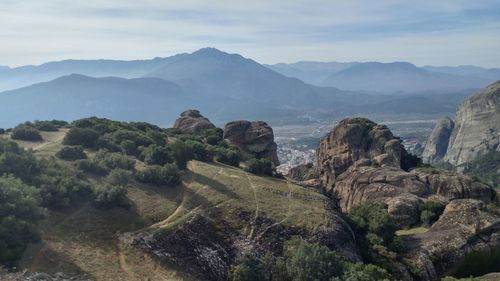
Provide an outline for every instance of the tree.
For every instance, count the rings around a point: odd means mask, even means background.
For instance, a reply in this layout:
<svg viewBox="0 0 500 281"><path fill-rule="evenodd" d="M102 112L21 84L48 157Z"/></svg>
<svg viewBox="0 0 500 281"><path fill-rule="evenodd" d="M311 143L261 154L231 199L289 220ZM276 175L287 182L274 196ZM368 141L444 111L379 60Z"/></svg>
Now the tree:
<svg viewBox="0 0 500 281"><path fill-rule="evenodd" d="M12 139L28 141L39 141L43 140L43 139L39 131L35 128L31 126L25 125L19 125L12 130L11 137Z"/></svg>
<svg viewBox="0 0 500 281"><path fill-rule="evenodd" d="M266 276L263 266L260 260L250 255L245 255L238 260L236 265L231 268L229 275L229 280L234 281L261 281L266 280L265 276Z"/></svg>
<svg viewBox="0 0 500 281"><path fill-rule="evenodd" d="M124 186L116 185L106 185L95 188L94 193L94 203L99 206L109 208L109 207L120 206L124 207L128 205L127 202L127 190Z"/></svg>
<svg viewBox="0 0 500 281"><path fill-rule="evenodd" d="M160 186L165 185L176 185L181 182L181 178L180 173L176 165L172 164L167 164L163 166L152 165L148 167L141 171L137 172L136 178L139 182L152 184Z"/></svg>
<svg viewBox="0 0 500 281"><path fill-rule="evenodd" d="M178 168L181 170L183 170L187 168L187 162L192 159L193 159L193 155L190 149L189 148L183 141L178 140L174 142L174 143L170 145L170 150L171 148L173 158L174 158Z"/></svg>
<svg viewBox="0 0 500 281"><path fill-rule="evenodd" d="M68 132L63 140L63 144L68 145L80 145L86 148L97 148L97 142L99 138L99 133L92 129L86 128L72 127Z"/></svg>
<svg viewBox="0 0 500 281"><path fill-rule="evenodd" d="M0 264L8 266L14 266L24 251L28 243L38 241L38 232L36 228L37 223L43 216L43 211L39 206L39 195L37 190L33 187L28 186L22 183L19 179L18 180L11 176L7 177L0 177Z"/></svg>
<svg viewBox="0 0 500 281"><path fill-rule="evenodd" d="M353 264L347 264L347 268L343 275L342 280L347 281L389 281L396 280L386 270L375 265L359 263Z"/></svg>
<svg viewBox="0 0 500 281"><path fill-rule="evenodd" d="M272 176L274 171L272 161L266 158L259 159L253 158L248 161L246 171L250 172L255 174Z"/></svg>
<svg viewBox="0 0 500 281"><path fill-rule="evenodd" d="M173 162L173 160L171 156L171 152L166 147L153 144L148 147L142 152L142 156L144 157L144 162L148 164L149 165L160 165L160 166Z"/></svg>
<svg viewBox="0 0 500 281"><path fill-rule="evenodd" d="M433 201L427 201L421 205L420 208L421 213L420 215L420 219L423 225L426 226L430 226L436 221L437 221L443 212L445 208L445 205L439 202Z"/></svg>
<svg viewBox="0 0 500 281"><path fill-rule="evenodd" d="M330 281L332 277L336 277L341 276L343 269L343 265L341 259L336 254L336 253L324 246L317 244L302 242L293 254L287 261L287 265L286 265L289 277L294 281Z"/></svg>
<svg viewBox="0 0 500 281"><path fill-rule="evenodd" d="M59 150L56 154L56 156L61 159L66 160L73 161L81 159L86 159L87 157L82 146L66 146Z"/></svg>

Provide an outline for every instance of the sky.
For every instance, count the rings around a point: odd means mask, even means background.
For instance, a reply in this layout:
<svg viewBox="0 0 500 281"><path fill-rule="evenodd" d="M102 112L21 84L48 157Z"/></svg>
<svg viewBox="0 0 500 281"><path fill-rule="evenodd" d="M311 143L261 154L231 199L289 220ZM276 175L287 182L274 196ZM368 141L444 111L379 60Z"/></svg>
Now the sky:
<svg viewBox="0 0 500 281"><path fill-rule="evenodd" d="M420 65L477 65L487 67L500 67L500 0L432 0L409 1L405 0L347 0L343 1L333 0L222 0L218 1L204 0L84 0L0 0L0 65L17 66L66 59L148 59L154 57L166 57L178 53L191 52L204 47L214 47L230 53L238 53L262 63L270 63L304 61L379 61L384 62L407 61Z"/></svg>

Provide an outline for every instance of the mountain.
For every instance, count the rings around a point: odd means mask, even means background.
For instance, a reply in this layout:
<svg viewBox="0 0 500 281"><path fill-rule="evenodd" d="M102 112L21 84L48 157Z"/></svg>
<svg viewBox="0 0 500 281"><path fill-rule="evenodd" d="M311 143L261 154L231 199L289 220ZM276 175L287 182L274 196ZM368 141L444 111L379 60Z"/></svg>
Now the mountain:
<svg viewBox="0 0 500 281"><path fill-rule="evenodd" d="M112 77L102 78L95 78L75 74L56 79L52 81L37 84L16 90L0 93L0 127L10 127L27 120L41 120L56 119L73 120L84 117L95 116L133 121L145 121L160 124L169 124L169 120L175 119L178 108L184 108L191 98L177 85L171 82L156 78L144 78L128 79Z"/></svg>
<svg viewBox="0 0 500 281"><path fill-rule="evenodd" d="M494 151L500 151L500 81L497 81L465 100L458 108L456 114L455 126L452 132L446 154L443 160L457 166L459 170L464 170L468 164L478 156L487 154Z"/></svg>
<svg viewBox="0 0 500 281"><path fill-rule="evenodd" d="M358 63L356 62L349 62L345 63L337 62L319 62L303 61L305 62L287 63L280 63L272 65L264 65L267 67L285 76L299 79L307 83L314 85L321 85L324 80L329 76L348 68Z"/></svg>
<svg viewBox="0 0 500 281"><path fill-rule="evenodd" d="M406 62L381 63L377 62L369 62L367 63L360 63L338 72L331 75L323 81L323 85L336 87L341 89L370 92L383 92L387 93L404 92L410 93L414 92L434 90L458 90L483 87L488 84L489 80L482 78L441 73L431 72Z"/></svg>
<svg viewBox="0 0 500 281"><path fill-rule="evenodd" d="M458 75L473 76L488 79L492 82L496 81L500 79L500 68L491 68L489 69L481 67L470 65L462 65L454 67L450 66L426 66L422 67L422 68L432 72L437 72Z"/></svg>
<svg viewBox="0 0 500 281"><path fill-rule="evenodd" d="M59 77L74 74L79 74L89 76L98 77L115 76L125 78L138 78L152 71L160 66L164 60L163 58L155 58L150 60L135 60L131 61L109 60L66 60L46 63L38 66L29 65L14 68L0 67L0 91L9 90L31 85L37 83L50 81Z"/></svg>

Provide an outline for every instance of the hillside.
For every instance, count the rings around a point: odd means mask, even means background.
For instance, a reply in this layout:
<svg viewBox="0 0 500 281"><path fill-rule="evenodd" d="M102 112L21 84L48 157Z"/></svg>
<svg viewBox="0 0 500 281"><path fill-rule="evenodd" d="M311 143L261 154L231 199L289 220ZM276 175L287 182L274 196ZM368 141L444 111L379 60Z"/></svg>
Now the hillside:
<svg viewBox="0 0 500 281"><path fill-rule="evenodd" d="M264 65L267 67L285 76L290 77L296 78L313 85L321 85L324 80L331 75L348 68L358 63L356 62L343 63L337 62L316 62L302 61L304 62L288 63L281 63L270 65Z"/></svg>
<svg viewBox="0 0 500 281"><path fill-rule="evenodd" d="M486 86L490 80L482 78L460 75L448 74L428 71L406 62L383 63L373 62L367 63L360 63L346 69L333 74L323 81L323 85L327 86L331 86L346 90L393 93L396 92L416 92L432 90L460 90L470 88L478 88Z"/></svg>
<svg viewBox="0 0 500 281"><path fill-rule="evenodd" d="M195 105L190 96L174 83L155 78L144 78L128 79L112 77L102 78L94 78L76 74L59 78L54 80L15 90L0 93L0 127L10 127L27 120L49 120L53 119L74 120L89 116L98 116L124 120L141 120L153 123L167 125L176 115L175 109L184 107L190 103Z"/></svg>

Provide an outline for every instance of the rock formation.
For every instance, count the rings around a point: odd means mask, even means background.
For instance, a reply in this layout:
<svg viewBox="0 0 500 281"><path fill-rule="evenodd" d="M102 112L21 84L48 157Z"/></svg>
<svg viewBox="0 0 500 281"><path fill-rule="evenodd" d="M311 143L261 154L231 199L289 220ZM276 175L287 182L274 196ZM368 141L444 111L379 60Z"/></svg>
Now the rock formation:
<svg viewBox="0 0 500 281"><path fill-rule="evenodd" d="M400 139L396 138L386 126L377 124L365 118L349 118L343 120L326 136L321 141L319 147L316 152L315 174L318 175L326 187L330 187L334 185L336 177L343 173L356 161L362 159L368 159L387 166L399 167L401 158L401 143Z"/></svg>
<svg viewBox="0 0 500 281"><path fill-rule="evenodd" d="M452 134L444 160L458 167L458 170L463 170L465 166L473 160L476 156L484 154L490 151L500 151L500 81L497 81L465 100L457 110L456 117L455 127Z"/></svg>
<svg viewBox="0 0 500 281"><path fill-rule="evenodd" d="M177 128L186 133L199 133L206 129L211 129L215 128L215 125L211 123L208 119L201 115L198 110L188 110L181 113L180 117L175 121L173 128Z"/></svg>
<svg viewBox="0 0 500 281"><path fill-rule="evenodd" d="M407 236L404 240L405 244L408 248L408 256L418 267L422 273L422 280L428 281L433 280L438 280L442 275L452 274L455 269L459 266L467 254L473 251L487 252L500 248L500 217L496 214L488 211L483 202L471 199L452 200L446 207L444 212L436 223L426 233Z"/></svg>
<svg viewBox="0 0 500 281"><path fill-rule="evenodd" d="M428 163L432 164L436 163L442 159L445 155L447 150L449 141L455 124L449 117L444 117L439 120L433 130L426 144L422 155L422 159L424 163Z"/></svg>
<svg viewBox="0 0 500 281"><path fill-rule="evenodd" d="M255 121L253 122L241 120L242 121L233 121L225 124L223 138L227 140L230 143L237 146L244 151L253 155L258 158L265 158L270 159L277 167L279 164L277 153L277 146L274 140L274 134L272 128L266 123L262 121Z"/></svg>

